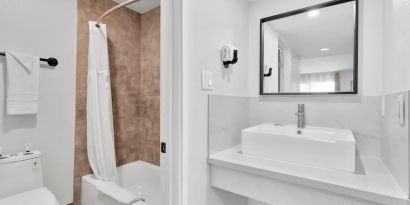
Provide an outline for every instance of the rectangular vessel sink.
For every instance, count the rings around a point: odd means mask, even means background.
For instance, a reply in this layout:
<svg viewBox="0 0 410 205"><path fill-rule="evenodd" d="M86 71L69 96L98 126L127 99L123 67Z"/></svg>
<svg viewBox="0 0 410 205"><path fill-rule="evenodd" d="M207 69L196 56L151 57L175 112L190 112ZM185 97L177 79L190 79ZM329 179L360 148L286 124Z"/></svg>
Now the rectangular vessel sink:
<svg viewBox="0 0 410 205"><path fill-rule="evenodd" d="M243 154L252 155L258 157L291 162L348 172L355 173L355 159L356 143L352 130L316 127L307 127L301 130L301 134L298 134L296 125L276 125L272 123L266 123L242 130L242 150Z"/></svg>

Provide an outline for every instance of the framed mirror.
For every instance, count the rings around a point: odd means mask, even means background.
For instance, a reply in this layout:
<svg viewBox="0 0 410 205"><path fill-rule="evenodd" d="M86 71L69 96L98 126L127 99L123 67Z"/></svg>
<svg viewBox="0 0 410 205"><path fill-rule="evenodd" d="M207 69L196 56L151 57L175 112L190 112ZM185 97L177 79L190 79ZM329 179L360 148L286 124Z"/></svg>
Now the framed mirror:
<svg viewBox="0 0 410 205"><path fill-rule="evenodd" d="M358 94L358 0L336 0L261 19L260 24L260 95L298 95L321 94Z"/></svg>

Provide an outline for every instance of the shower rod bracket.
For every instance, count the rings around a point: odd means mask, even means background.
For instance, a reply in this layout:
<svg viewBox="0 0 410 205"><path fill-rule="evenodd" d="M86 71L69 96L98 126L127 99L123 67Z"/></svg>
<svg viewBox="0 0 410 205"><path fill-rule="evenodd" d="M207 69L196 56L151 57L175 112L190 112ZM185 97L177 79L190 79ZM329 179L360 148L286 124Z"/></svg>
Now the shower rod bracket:
<svg viewBox="0 0 410 205"><path fill-rule="evenodd" d="M98 18L96 25L97 28L100 28L100 24L104 18L105 17L117 10L124 7L136 2L141 1L139 0L130 0L126 1L115 6L104 13Z"/></svg>

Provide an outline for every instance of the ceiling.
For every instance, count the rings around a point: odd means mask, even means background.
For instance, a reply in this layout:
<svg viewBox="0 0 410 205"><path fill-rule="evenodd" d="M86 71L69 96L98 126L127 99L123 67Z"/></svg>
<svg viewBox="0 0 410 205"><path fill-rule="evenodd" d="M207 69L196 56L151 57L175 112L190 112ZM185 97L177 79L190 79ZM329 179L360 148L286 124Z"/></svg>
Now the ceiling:
<svg viewBox="0 0 410 205"><path fill-rule="evenodd" d="M159 6L160 6L160 0L141 0L141 1L134 3L128 6L127 7L141 14L145 13ZM118 3L122 3L126 1L127 0L112 0Z"/></svg>
<svg viewBox="0 0 410 205"><path fill-rule="evenodd" d="M353 52L354 44L354 28L355 24L354 19L354 10L355 6L353 2L346 3L320 9L319 8L320 14L315 17L310 17L305 13L283 18L268 22L267 25L271 26L279 35L279 39L292 49L300 59L303 59L319 57L344 54ZM323 48L330 48L325 52L319 50Z"/></svg>

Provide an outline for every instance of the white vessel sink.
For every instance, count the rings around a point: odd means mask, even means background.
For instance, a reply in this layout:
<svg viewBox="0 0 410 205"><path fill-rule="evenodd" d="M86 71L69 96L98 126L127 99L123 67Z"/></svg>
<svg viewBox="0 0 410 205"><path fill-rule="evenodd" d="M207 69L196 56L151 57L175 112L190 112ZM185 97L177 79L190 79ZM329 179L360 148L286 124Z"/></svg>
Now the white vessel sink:
<svg viewBox="0 0 410 205"><path fill-rule="evenodd" d="M355 172L355 159L356 143L352 130L316 127L308 127L302 129L300 134L297 133L296 125L278 125L271 123L266 123L242 130L242 153L259 157L298 163L353 173Z"/></svg>

